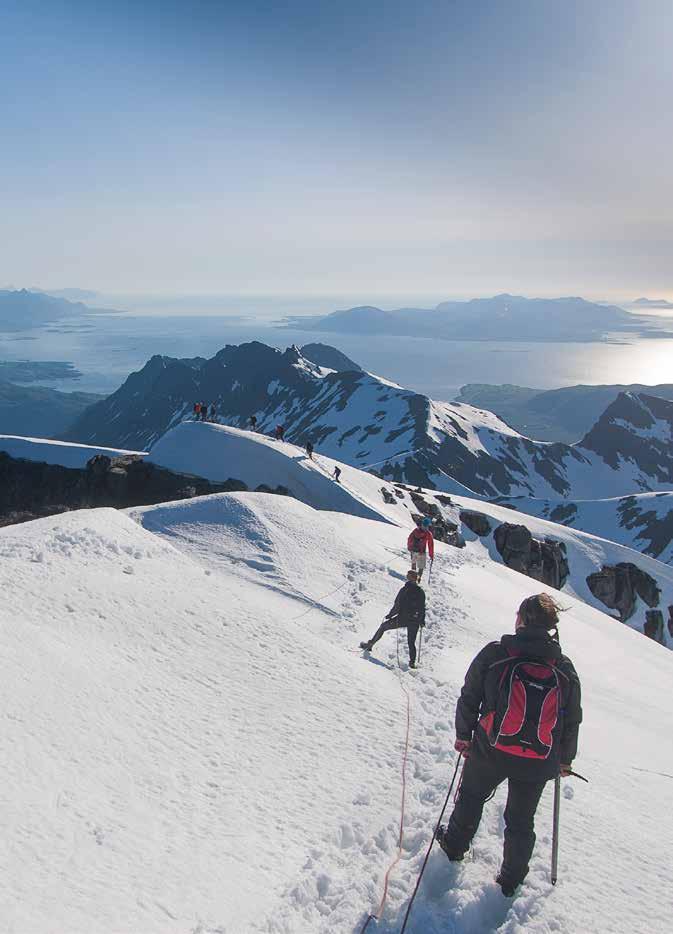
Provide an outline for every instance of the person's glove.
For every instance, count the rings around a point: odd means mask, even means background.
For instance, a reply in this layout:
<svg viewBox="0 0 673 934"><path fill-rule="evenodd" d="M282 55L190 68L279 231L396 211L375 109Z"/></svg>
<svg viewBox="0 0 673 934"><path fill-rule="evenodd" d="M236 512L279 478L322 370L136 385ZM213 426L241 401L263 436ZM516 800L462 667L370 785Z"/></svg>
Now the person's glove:
<svg viewBox="0 0 673 934"><path fill-rule="evenodd" d="M465 759L469 758L471 747L471 741L462 739L456 739L454 745L454 749L460 753Z"/></svg>
<svg viewBox="0 0 673 934"><path fill-rule="evenodd" d="M572 764L563 764L563 762L560 766L560 773L561 777L569 777L572 773Z"/></svg>

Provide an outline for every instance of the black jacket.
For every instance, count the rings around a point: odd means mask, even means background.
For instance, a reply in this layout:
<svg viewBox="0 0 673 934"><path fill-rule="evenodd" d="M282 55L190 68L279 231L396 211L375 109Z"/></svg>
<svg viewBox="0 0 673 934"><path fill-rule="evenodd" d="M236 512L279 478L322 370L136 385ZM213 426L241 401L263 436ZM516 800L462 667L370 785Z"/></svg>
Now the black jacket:
<svg viewBox="0 0 673 934"><path fill-rule="evenodd" d="M469 667L456 710L456 737L465 740L475 739L482 751L512 760L516 758L491 748L484 730L478 723L482 715L495 709L502 666L491 668L493 664L514 655L537 660L554 661L557 669L566 677L561 679L563 697L562 714L555 732L556 738L550 758L542 762L517 761L512 763L512 771L532 777L549 778L558 773L558 763L570 764L577 753L579 726L582 720L581 689L579 678L570 659L562 654L559 644L543 629L529 627L511 635L504 635L499 642L491 642L480 651Z"/></svg>
<svg viewBox="0 0 673 934"><path fill-rule="evenodd" d="M401 626L412 625L425 626L425 592L416 582L407 581L396 596L393 606L386 619L391 620L396 619Z"/></svg>

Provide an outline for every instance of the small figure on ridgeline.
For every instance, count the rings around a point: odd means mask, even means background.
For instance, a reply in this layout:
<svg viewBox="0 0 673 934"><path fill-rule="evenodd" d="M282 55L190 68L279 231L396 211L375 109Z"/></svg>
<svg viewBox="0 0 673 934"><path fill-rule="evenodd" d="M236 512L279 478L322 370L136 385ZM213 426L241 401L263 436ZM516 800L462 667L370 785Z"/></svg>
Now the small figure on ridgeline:
<svg viewBox="0 0 673 934"><path fill-rule="evenodd" d="M340 483L341 469L337 466L334 467L333 475L332 475L335 482Z"/></svg>
<svg viewBox="0 0 673 934"><path fill-rule="evenodd" d="M217 414L216 404L213 402L210 407L210 420L215 423Z"/></svg>
<svg viewBox="0 0 673 934"><path fill-rule="evenodd" d="M559 605L546 592L524 599L517 612L514 634L504 635L500 641L487 644L469 666L455 713L456 738L454 747L466 760L455 806L446 829L438 827L437 839L450 861L462 861L478 828L484 804L502 781L508 779L508 795L504 818L504 856L497 880L505 897L511 897L527 875L535 841L534 818L546 781L571 774L572 762L576 754L579 728L582 718L580 681L572 663L561 651L558 640Z"/></svg>
<svg viewBox="0 0 673 934"><path fill-rule="evenodd" d="M193 407L193 411L195 420L199 420L200 416L201 408L201 403L197 402L195 402Z"/></svg>
<svg viewBox="0 0 673 934"><path fill-rule="evenodd" d="M201 405L201 416L203 421L207 421L208 419L208 403L206 402L202 402Z"/></svg>
<svg viewBox="0 0 673 934"><path fill-rule="evenodd" d="M421 526L414 529L409 536L407 542L407 548L410 554L410 558L412 569L418 572L419 584L427 563L426 548L432 564L434 560L434 540L431 529L432 521L430 518L426 517L421 520Z"/></svg>
<svg viewBox="0 0 673 934"><path fill-rule="evenodd" d="M255 415L251 415L249 418L250 430L255 431L256 431L257 425L257 419Z"/></svg>
<svg viewBox="0 0 673 934"><path fill-rule="evenodd" d="M285 428L283 424L278 424L275 429L275 438L282 441L284 438L284 434Z"/></svg>
<svg viewBox="0 0 673 934"><path fill-rule="evenodd" d="M313 453L314 449L313 445L311 441L307 441L305 447L306 453L309 459L313 460Z"/></svg>
<svg viewBox="0 0 673 934"><path fill-rule="evenodd" d="M425 594L417 581L417 573L411 569L407 574L406 582L397 595L392 608L373 637L367 642L361 642L359 646L367 652L377 643L384 633L393 629L406 628L409 653L409 668L416 668L416 639L419 628L425 626Z"/></svg>

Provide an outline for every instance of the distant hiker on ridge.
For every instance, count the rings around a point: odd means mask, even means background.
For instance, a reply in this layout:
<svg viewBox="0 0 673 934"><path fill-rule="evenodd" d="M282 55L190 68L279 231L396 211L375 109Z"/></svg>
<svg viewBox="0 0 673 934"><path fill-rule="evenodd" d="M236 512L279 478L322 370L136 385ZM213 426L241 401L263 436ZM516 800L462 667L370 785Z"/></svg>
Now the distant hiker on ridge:
<svg viewBox="0 0 673 934"><path fill-rule="evenodd" d="M208 406L207 402L202 402L201 405L201 417L203 421L207 421L208 417Z"/></svg>
<svg viewBox="0 0 673 934"><path fill-rule="evenodd" d="M431 530L432 520L426 516L421 522L421 527L416 527L409 536L407 542L407 548L410 553L410 557L412 569L418 572L418 576L419 584L425 569L427 560L426 555L426 546L431 562L434 562L434 539Z"/></svg>
<svg viewBox="0 0 673 934"><path fill-rule="evenodd" d="M250 428L252 431L256 431L257 423L257 419L255 415L251 415L249 418Z"/></svg>
<svg viewBox="0 0 673 934"><path fill-rule="evenodd" d="M517 612L514 635L504 635L499 642L488 643L471 662L457 706L455 748L466 760L457 800L447 827L437 829L437 839L450 861L462 861L478 828L485 802L502 781L508 779L508 797L504 817L504 858L496 880L505 896L510 898L527 875L535 841L534 816L546 781L569 774L577 749L579 726L582 720L580 681L571 660L562 654L558 640L559 605L546 592L524 599Z"/></svg>
<svg viewBox="0 0 673 934"><path fill-rule="evenodd" d="M199 402L195 402L193 407L193 411L195 420L199 420L200 416L201 409L201 405Z"/></svg>
<svg viewBox="0 0 673 934"><path fill-rule="evenodd" d="M275 438L278 440L284 440L284 432L285 430L284 425L280 424L275 427Z"/></svg>
<svg viewBox="0 0 673 934"><path fill-rule="evenodd" d="M311 441L307 441L305 447L308 458L312 460L313 458L313 453L314 449L313 445Z"/></svg>
<svg viewBox="0 0 673 934"><path fill-rule="evenodd" d="M407 574L406 582L397 595L392 608L373 637L367 642L361 642L359 647L369 653L385 632L393 629L406 628L409 653L409 668L416 668L416 639L419 628L425 626L425 594L422 588L417 584L417 573L411 569Z"/></svg>
<svg viewBox="0 0 673 934"><path fill-rule="evenodd" d="M214 422L216 419L217 410L216 408L216 404L213 402L210 407L210 420Z"/></svg>
<svg viewBox="0 0 673 934"><path fill-rule="evenodd" d="M341 469L337 466L335 466L333 473L333 478L335 482L340 483Z"/></svg>

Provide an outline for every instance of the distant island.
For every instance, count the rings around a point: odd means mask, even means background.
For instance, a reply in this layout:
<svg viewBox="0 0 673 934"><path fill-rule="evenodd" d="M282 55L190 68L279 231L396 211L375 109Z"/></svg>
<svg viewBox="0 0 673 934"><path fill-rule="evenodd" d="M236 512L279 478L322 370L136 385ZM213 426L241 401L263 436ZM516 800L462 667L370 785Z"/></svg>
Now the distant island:
<svg viewBox="0 0 673 934"><path fill-rule="evenodd" d="M80 379L82 374L72 363L59 361L31 361L27 360L13 361L6 361L0 360L0 379L22 384L49 380Z"/></svg>
<svg viewBox="0 0 673 934"><path fill-rule="evenodd" d="M337 311L325 316L291 317L284 319L281 326L296 330L367 335L421 337L446 340L572 342L604 341L623 335L634 336L639 335L673 338L673 332L657 330L653 319L636 315L616 306L591 302L580 297L536 298L502 294L489 298L442 302L433 309L405 308L386 310L373 306L363 306Z"/></svg>
<svg viewBox="0 0 673 934"><path fill-rule="evenodd" d="M650 299L642 297L633 302L632 305L636 307L664 309L673 309L673 304L667 300L663 299Z"/></svg>
<svg viewBox="0 0 673 934"><path fill-rule="evenodd" d="M23 331L42 326L63 319L102 313L107 310L98 308L92 309L81 301L73 302L65 298L42 292L37 292L26 289L0 289L0 331L9 332Z"/></svg>

